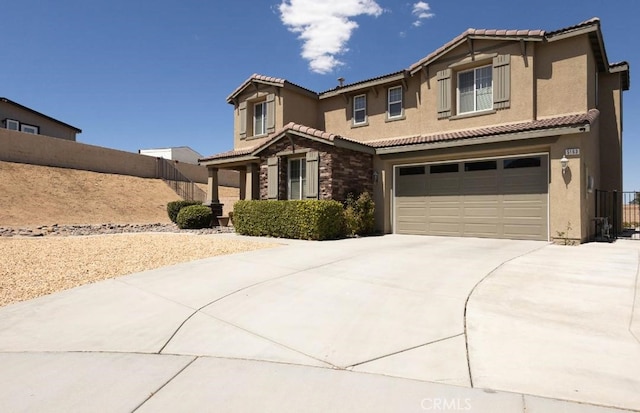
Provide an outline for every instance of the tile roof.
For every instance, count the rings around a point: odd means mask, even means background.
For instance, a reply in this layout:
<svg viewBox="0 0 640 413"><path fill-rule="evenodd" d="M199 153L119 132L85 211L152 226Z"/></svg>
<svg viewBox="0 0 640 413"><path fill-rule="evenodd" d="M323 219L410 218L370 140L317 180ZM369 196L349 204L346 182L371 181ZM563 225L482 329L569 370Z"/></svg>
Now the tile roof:
<svg viewBox="0 0 640 413"><path fill-rule="evenodd" d="M562 33L582 28L591 25L596 24L600 24L600 19L597 17L593 17L593 18L586 20L575 25L570 26L563 28L547 32L546 34L547 36L551 36Z"/></svg>
<svg viewBox="0 0 640 413"><path fill-rule="evenodd" d="M254 81L267 83L281 87L283 87L287 84L291 85L308 92L313 95L317 95L316 92L291 82L286 79L268 76L263 75L254 73L231 93L227 98L228 103L230 101L249 84Z"/></svg>
<svg viewBox="0 0 640 413"><path fill-rule="evenodd" d="M528 38L533 37L542 38L546 35L544 30L525 30L489 29L477 29L469 28L464 32L457 36L417 62L411 65L407 70L414 73L416 69L439 56L450 49L456 46L465 39L469 37L514 37Z"/></svg>
<svg viewBox="0 0 640 413"><path fill-rule="evenodd" d="M251 147L219 153L199 160L206 161L228 159L249 155L263 147L267 146L287 132L293 131L308 135L328 142L333 142L337 139L357 143L365 147L378 148L384 148L451 141L485 137L514 133L566 127L580 126L593 123L599 117L599 111L594 108L585 113L574 114L557 117L541 119L527 122L523 122L472 129L439 133L427 135L418 135L399 137L366 142L361 142L335 134L291 122L271 135L265 140Z"/></svg>
<svg viewBox="0 0 640 413"><path fill-rule="evenodd" d="M200 159L200 161L205 161L232 158L249 155L263 147L267 146L287 132L297 132L323 140L329 143L333 142L337 139L356 143L364 146L368 146L366 143L360 142L353 139L346 138L339 135L306 126L292 122L290 122L282 128L271 134L266 138L251 147L228 151Z"/></svg>
<svg viewBox="0 0 640 413"><path fill-rule="evenodd" d="M524 122L458 131L446 132L427 135L418 135L403 137L393 138L369 142L367 144L375 148L381 148L439 142L485 137L513 133L524 132L555 128L577 126L584 125L593 123L599 115L598 109L592 109L585 113L568 115L558 117L541 119L528 122Z"/></svg>
<svg viewBox="0 0 640 413"><path fill-rule="evenodd" d="M245 155L248 155L252 153L254 149L253 145L252 147L239 149L237 150L232 150L202 158L199 159L199 162L206 161L222 159L238 157Z"/></svg>

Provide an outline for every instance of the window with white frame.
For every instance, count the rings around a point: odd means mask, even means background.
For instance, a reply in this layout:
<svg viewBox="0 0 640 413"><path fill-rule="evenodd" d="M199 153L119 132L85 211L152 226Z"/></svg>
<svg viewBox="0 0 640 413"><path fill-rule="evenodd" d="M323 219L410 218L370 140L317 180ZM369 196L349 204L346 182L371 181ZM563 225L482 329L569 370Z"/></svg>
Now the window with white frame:
<svg viewBox="0 0 640 413"><path fill-rule="evenodd" d="M367 122L366 103L366 95L358 95L353 98L353 125L365 124Z"/></svg>
<svg viewBox="0 0 640 413"><path fill-rule="evenodd" d="M11 119L5 119L6 129L17 131L19 130L20 123L19 122L19 121Z"/></svg>
<svg viewBox="0 0 640 413"><path fill-rule="evenodd" d="M402 116L403 112L403 103L402 99L403 91L402 86L396 86L388 89L388 119L397 118Z"/></svg>
<svg viewBox="0 0 640 413"><path fill-rule="evenodd" d="M21 124L20 126L20 130L25 133L35 134L39 134L39 128L36 126L25 124Z"/></svg>
<svg viewBox="0 0 640 413"><path fill-rule="evenodd" d="M253 135L259 135L266 134L267 112L267 106L266 102L259 102L254 104L254 122Z"/></svg>
<svg viewBox="0 0 640 413"><path fill-rule="evenodd" d="M457 96L458 110L458 114L488 110L493 108L492 66L485 66L471 70L458 73L458 92Z"/></svg>
<svg viewBox="0 0 640 413"><path fill-rule="evenodd" d="M288 160L288 199L294 200L305 199L306 195L305 189L306 181L306 158L294 158Z"/></svg>

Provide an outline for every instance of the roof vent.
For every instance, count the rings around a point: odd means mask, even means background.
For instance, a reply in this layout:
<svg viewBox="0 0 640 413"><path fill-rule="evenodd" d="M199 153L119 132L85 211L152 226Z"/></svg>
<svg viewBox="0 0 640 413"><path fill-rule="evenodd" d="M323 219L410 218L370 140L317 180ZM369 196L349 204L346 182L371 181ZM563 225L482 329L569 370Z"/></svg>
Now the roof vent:
<svg viewBox="0 0 640 413"><path fill-rule="evenodd" d="M338 87L343 87L344 85L345 78L341 77L340 77L337 79L339 83Z"/></svg>

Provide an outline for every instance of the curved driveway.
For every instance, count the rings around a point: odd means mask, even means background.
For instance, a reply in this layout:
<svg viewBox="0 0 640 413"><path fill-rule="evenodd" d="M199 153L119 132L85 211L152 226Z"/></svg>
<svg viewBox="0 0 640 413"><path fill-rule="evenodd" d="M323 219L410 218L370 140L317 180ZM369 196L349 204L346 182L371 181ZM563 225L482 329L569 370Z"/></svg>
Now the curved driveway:
<svg viewBox="0 0 640 413"><path fill-rule="evenodd" d="M542 242L406 236L388 236L327 242L283 241L282 247L196 261L101 282L0 309L0 393L0 404L12 411L142 411L426 411L444 407L475 411L531 412L573 408L571 404L534 395L592 403L588 411L608 411L596 405L640 409L640 405L631 390L640 386L639 367L640 343L629 340L633 327L622 332L625 321L629 328L640 244L587 245L573 248L552 246ZM585 366L585 359L593 358L597 344L625 353L599 377L596 372L615 357ZM573 322L584 326L586 315L592 315L604 339L576 347L593 330L574 328ZM549 379L583 376L572 370L576 361L590 373L567 386ZM610 259L615 263L615 282L605 275L587 276L598 266L611 272ZM554 285L561 262L561 275L575 274L574 284ZM564 358L562 354L583 351L584 357ZM596 307L583 305L585 295L588 302L607 303ZM544 337L548 333L558 338L551 346ZM611 291L599 287L602 283L615 285ZM608 393L608 386L616 386L616 393ZM583 261L598 254L599 260ZM598 387L600 393L586 395Z"/></svg>

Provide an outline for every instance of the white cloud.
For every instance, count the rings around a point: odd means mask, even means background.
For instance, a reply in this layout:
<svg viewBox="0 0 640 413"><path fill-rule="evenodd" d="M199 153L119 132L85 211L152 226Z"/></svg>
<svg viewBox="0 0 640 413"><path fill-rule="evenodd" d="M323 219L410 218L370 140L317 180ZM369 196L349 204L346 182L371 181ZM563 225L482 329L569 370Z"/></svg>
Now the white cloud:
<svg viewBox="0 0 640 413"><path fill-rule="evenodd" d="M434 18L435 14L431 12L431 9L428 3L420 1L413 4L412 13L417 19L411 24L415 27L420 27L422 24L424 19Z"/></svg>
<svg viewBox="0 0 640 413"><path fill-rule="evenodd" d="M383 13L383 9L373 0L283 0L279 7L281 22L292 32L298 34L303 43L301 56L308 61L310 70L316 73L326 74L345 63L336 57L348 51L347 44L353 32L359 25L350 18L362 15L378 16Z"/></svg>

